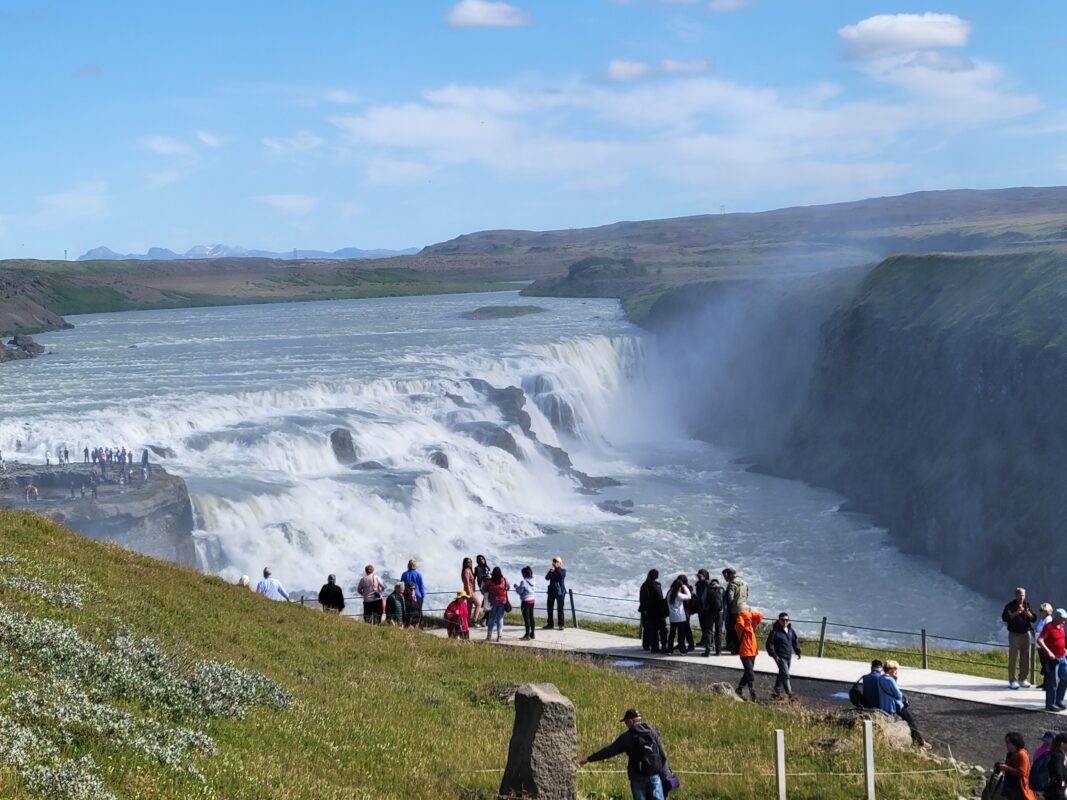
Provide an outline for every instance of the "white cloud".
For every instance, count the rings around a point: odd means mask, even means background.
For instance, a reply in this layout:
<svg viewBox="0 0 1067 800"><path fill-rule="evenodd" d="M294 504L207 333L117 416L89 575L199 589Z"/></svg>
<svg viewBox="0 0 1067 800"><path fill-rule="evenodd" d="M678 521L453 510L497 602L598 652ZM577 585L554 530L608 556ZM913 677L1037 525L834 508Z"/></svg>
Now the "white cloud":
<svg viewBox="0 0 1067 800"><path fill-rule="evenodd" d="M731 13L739 11L750 5L751 0L712 0L709 4L711 10L717 13Z"/></svg>
<svg viewBox="0 0 1067 800"><path fill-rule="evenodd" d="M531 19L527 13L516 7L504 2L492 2L488 0L462 0L451 8L447 16L447 23L454 28L499 27L522 27L531 24Z"/></svg>
<svg viewBox="0 0 1067 800"><path fill-rule="evenodd" d="M254 198L259 202L287 215L306 215L311 213L317 208L319 201L317 197L298 194L273 194L271 195L261 195Z"/></svg>
<svg viewBox="0 0 1067 800"><path fill-rule="evenodd" d="M369 183L383 185L402 185L422 183L432 176L439 168L433 165L415 161L387 158L374 158L368 166L367 177Z"/></svg>
<svg viewBox="0 0 1067 800"><path fill-rule="evenodd" d="M196 137L201 143L210 148L218 148L224 145L226 140L222 137L204 130L198 130L196 133Z"/></svg>
<svg viewBox="0 0 1067 800"><path fill-rule="evenodd" d="M104 180L82 182L64 191L37 197L44 208L43 218L47 221L58 221L99 216L106 211L109 202L108 185Z"/></svg>
<svg viewBox="0 0 1067 800"><path fill-rule="evenodd" d="M640 79L648 76L652 70L648 63L640 61L620 59L612 59L609 64L607 72L608 78L615 81L627 81Z"/></svg>
<svg viewBox="0 0 1067 800"><path fill-rule="evenodd" d="M172 137L163 135L155 135L143 139L141 143L144 148L157 155L170 156L186 156L191 155L191 150L190 146Z"/></svg>
<svg viewBox="0 0 1067 800"><path fill-rule="evenodd" d="M708 62L702 59L685 60L667 59L661 60L661 67L664 72L669 74L686 75L693 75L706 74L712 70Z"/></svg>
<svg viewBox="0 0 1067 800"><path fill-rule="evenodd" d="M145 180L148 187L152 189L161 189L174 183L184 177L188 173L178 170L161 170L159 171L150 171L145 174Z"/></svg>
<svg viewBox="0 0 1067 800"><path fill-rule="evenodd" d="M339 212L342 219L347 220L360 216L365 211L364 206L358 203L350 202L340 204Z"/></svg>
<svg viewBox="0 0 1067 800"><path fill-rule="evenodd" d="M264 146L275 155L284 156L309 152L321 146L325 142L322 138L307 130L301 130L292 136L285 138L263 138L261 141Z"/></svg>
<svg viewBox="0 0 1067 800"><path fill-rule="evenodd" d="M968 43L972 30L971 24L955 15L928 12L923 14L888 14L872 16L857 23L839 28L838 33L848 56L859 59L878 58L896 54L950 47L962 47Z"/></svg>
<svg viewBox="0 0 1067 800"><path fill-rule="evenodd" d="M327 102L337 105L350 105L359 102L361 98L357 95L351 92L344 90L328 90L323 95L323 99Z"/></svg>

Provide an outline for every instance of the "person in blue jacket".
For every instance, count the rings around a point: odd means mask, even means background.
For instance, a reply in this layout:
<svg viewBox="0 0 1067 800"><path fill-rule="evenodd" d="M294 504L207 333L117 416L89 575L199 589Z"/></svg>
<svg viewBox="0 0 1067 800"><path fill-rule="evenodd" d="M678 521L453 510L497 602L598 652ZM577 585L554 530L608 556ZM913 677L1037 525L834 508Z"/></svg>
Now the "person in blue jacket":
<svg viewBox="0 0 1067 800"><path fill-rule="evenodd" d="M893 660L887 660L884 665L882 674L878 680L879 696L879 708L885 713L897 716L908 724L914 744L929 750L930 746L925 740L917 728L914 720L909 711L902 692L897 683L899 664Z"/></svg>
<svg viewBox="0 0 1067 800"><path fill-rule="evenodd" d="M405 588L405 592L409 592L413 602L408 605L413 606L408 608L405 624L410 627L418 627L421 623L422 612L425 589L423 577L417 568L417 563L414 558L408 561L408 569L399 577Z"/></svg>
<svg viewBox="0 0 1067 800"><path fill-rule="evenodd" d="M563 565L561 557L557 556L553 559L551 567L546 576L548 583L548 620L544 628L550 630L554 628L553 619L553 607L556 606L558 617L558 626L561 631L564 627L564 599L567 593L565 582L567 572Z"/></svg>

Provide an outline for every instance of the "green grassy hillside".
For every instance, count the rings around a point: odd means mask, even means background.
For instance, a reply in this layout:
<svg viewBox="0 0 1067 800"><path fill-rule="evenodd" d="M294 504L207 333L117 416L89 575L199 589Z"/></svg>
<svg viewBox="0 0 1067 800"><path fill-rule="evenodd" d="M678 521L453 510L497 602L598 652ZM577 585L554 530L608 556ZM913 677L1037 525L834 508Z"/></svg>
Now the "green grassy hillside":
<svg viewBox="0 0 1067 800"><path fill-rule="evenodd" d="M39 796L51 786L51 797L190 798L464 798L492 797L500 776L506 757L514 712L500 700L508 688L529 681L556 683L577 705L580 747L584 753L617 735L620 710L636 705L661 728L676 771L743 772L743 777L685 776L687 797L763 800L771 794L772 730L786 728L791 771L860 772L860 749L827 755L812 740L835 737L857 740L858 733L831 721L674 688L661 689L560 656L538 656L478 643L441 640L424 634L358 624L293 605L274 603L216 579L79 537L35 515L0 511L0 796L17 800ZM965 789L956 775L928 774L884 779L879 796L887 798L945 798ZM790 797L826 800L856 796L856 778L795 778ZM627 797L624 775L583 769L578 782L585 797ZM879 750L879 765L884 771L931 767L915 755Z"/></svg>

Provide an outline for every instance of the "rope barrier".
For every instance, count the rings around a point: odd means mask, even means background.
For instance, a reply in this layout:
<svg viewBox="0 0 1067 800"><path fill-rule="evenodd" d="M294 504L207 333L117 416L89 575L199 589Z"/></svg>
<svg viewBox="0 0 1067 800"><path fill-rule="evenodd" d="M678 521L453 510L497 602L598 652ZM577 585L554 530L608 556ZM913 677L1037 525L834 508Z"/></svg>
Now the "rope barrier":
<svg viewBox="0 0 1067 800"><path fill-rule="evenodd" d="M733 777L775 777L776 773L772 771L723 772L719 771L671 770L678 776ZM883 771L874 772L876 777L896 777L900 776L962 772L957 766L944 768L913 770ZM865 772L792 772L788 771L784 773L786 777L863 777ZM578 775L610 775L627 774L627 770L593 770L579 769ZM463 774L499 774L505 772L504 767L474 770L465 770Z"/></svg>

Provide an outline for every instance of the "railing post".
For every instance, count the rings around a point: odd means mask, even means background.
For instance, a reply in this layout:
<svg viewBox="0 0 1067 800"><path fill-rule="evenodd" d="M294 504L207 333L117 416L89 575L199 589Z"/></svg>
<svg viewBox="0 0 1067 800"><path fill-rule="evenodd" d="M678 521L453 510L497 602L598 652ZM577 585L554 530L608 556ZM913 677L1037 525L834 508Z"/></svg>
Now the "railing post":
<svg viewBox="0 0 1067 800"><path fill-rule="evenodd" d="M301 593L300 602L301 606L305 606L305 595Z"/></svg>
<svg viewBox="0 0 1067 800"><path fill-rule="evenodd" d="M923 670L928 669L928 651L927 632L925 628L921 630L921 666Z"/></svg>
<svg viewBox="0 0 1067 800"><path fill-rule="evenodd" d="M864 720L864 769L866 796L866 800L876 800L875 789L875 768L873 738L873 726L871 720Z"/></svg>
<svg viewBox="0 0 1067 800"><path fill-rule="evenodd" d="M785 765L785 749L784 730L780 729L775 729L775 766L777 793L777 800L787 800L786 766Z"/></svg>
<svg viewBox="0 0 1067 800"><path fill-rule="evenodd" d="M576 613L574 602L573 590L569 589L568 590L573 627L578 628Z"/></svg>
<svg viewBox="0 0 1067 800"><path fill-rule="evenodd" d="M823 616L821 622L820 634L819 639L817 655L820 659L823 657L827 623L827 617Z"/></svg>

